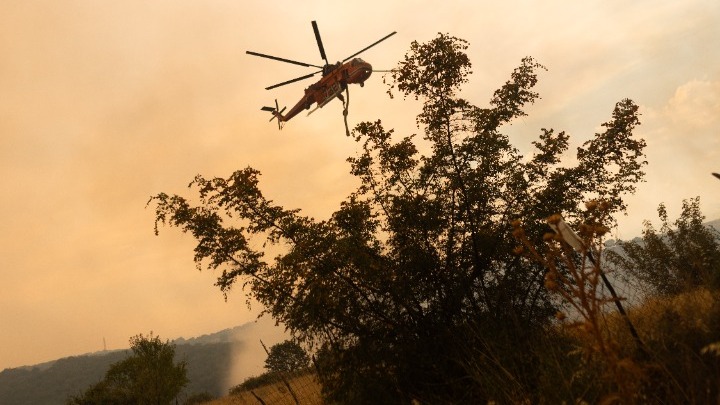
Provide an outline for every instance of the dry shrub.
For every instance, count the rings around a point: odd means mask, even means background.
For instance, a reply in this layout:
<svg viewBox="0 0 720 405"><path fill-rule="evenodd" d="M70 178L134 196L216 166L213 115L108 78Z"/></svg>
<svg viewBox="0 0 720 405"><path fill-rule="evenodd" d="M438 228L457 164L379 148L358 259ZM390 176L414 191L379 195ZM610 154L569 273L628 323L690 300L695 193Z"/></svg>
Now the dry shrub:
<svg viewBox="0 0 720 405"><path fill-rule="evenodd" d="M567 330L568 335L578 346L577 350L581 355L575 365L582 368L573 370L561 370L572 379L585 372L591 371L598 384L593 384L591 377L588 389L600 390L602 395L595 399L601 403L637 403L640 399L640 387L645 377L642 368L638 363L636 353L623 353L612 334L608 333L606 317L608 305L613 303L623 314L623 320L635 337L634 344L641 353L645 351L641 341L601 267L601 237L609 230L604 224L608 221L609 204L593 202L587 204L588 209L586 222L579 226L580 233L576 234L557 214L547 218L548 223L557 233L546 233L544 246L535 247L525 235L520 223L515 222L513 234L522 245L516 252L525 253L528 258L542 264L547 270L544 283L547 290L558 298L562 306L574 316L569 321L566 312L557 312L557 318ZM585 397L588 393L577 393L570 389L573 402ZM606 294L604 286L612 293Z"/></svg>
<svg viewBox="0 0 720 405"><path fill-rule="evenodd" d="M693 404L720 403L720 359L711 348L720 340L720 292L702 288L693 291L665 297L651 297L630 312L630 316L642 337L650 355L645 371L648 377L644 389L647 399L652 402L680 404ZM608 321L610 331L615 337L622 350L629 350L632 344L631 338L616 316L611 316Z"/></svg>
<svg viewBox="0 0 720 405"><path fill-rule="evenodd" d="M637 358L635 341L628 331L625 321L614 311L605 312L603 333L605 341L613 341L620 359L634 359L632 363L623 363L632 367L626 375L637 378L637 391L632 398L623 398L608 380L604 357L588 355L587 347L595 340L581 329L558 325L548 329L547 342L543 343L544 351L545 373L541 389L544 402L549 404L582 400L593 404L603 400L624 403L700 404L720 403L720 336L720 292L702 288L672 297L652 297L630 310L629 315L643 341L648 353L648 358Z"/></svg>
<svg viewBox="0 0 720 405"><path fill-rule="evenodd" d="M596 206L589 206L589 223L581 224L579 235L572 233L569 240L560 233L547 235L544 246L538 247L529 243L519 223L515 224L514 236L524 245L515 251L540 263L548 269L545 280L545 287L559 298L560 305L570 310L558 314L558 325L548 327L545 340L538 342L537 350L545 367L539 388L540 403L643 403L688 404L720 403L720 292L704 288L672 296L646 298L624 316L613 310L611 303L616 303L617 297L610 297L599 286L603 271L600 263L602 223L598 218ZM560 220L556 215L549 220L557 226Z"/></svg>

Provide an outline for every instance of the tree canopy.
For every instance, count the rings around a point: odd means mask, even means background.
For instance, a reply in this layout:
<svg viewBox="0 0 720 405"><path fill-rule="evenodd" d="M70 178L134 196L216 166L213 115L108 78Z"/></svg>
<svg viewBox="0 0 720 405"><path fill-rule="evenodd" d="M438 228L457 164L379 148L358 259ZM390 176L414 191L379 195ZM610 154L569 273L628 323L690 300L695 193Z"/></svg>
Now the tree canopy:
<svg viewBox="0 0 720 405"><path fill-rule="evenodd" d="M169 404L173 401L188 382L185 362L174 363L175 347L168 342L162 342L159 337L151 334L146 337L141 334L130 338L132 355L123 360L111 365L103 380L89 388L79 396L72 397L66 402L70 405L122 405L127 404L150 405Z"/></svg>
<svg viewBox="0 0 720 405"><path fill-rule="evenodd" d="M705 217L701 214L699 197L692 199L683 201L681 214L675 222L670 224L664 203L658 207L658 215L661 221L661 228L657 231L649 221L645 221L641 241L618 242L617 246L621 249L607 251L608 259L621 273L639 281L641 285L647 287L650 293L662 295L671 295L689 291L701 286L720 289L720 232L703 224Z"/></svg>
<svg viewBox="0 0 720 405"><path fill-rule="evenodd" d="M352 403L406 403L414 399L442 402L485 402L500 390L510 399L515 393L531 396L541 368L527 348L555 313L555 303L543 286L543 268L513 253L516 243L511 234L511 221L522 220L529 238L539 242L547 228L541 219L559 212L572 224L582 220L581 202L594 198L608 201L610 215L625 211L624 198L643 177L644 141L632 135L639 122L637 105L627 98L617 103L603 129L577 148L574 161L561 159L569 150L569 134L541 128L531 156L522 156L502 130L540 97L533 89L544 67L532 58L525 57L483 108L459 96L461 88L468 84L471 70L466 41L443 33L426 43L413 42L406 56L390 74L389 93L422 100L422 109L416 119L423 141L415 135L398 136L379 121L359 123L352 132L359 152L348 160L351 172L361 183L326 220L304 216L299 209L277 206L259 190L260 172L247 166L225 178L195 177L190 186L196 198L160 193L155 196L156 228L165 223L181 229L196 238L195 260L199 268L220 270L216 285L226 294L239 281L247 294L261 304L265 312L287 326L297 339L323 348L321 379L331 398ZM497 384L497 375L513 374L513 384ZM262 247L273 245L281 253L268 259Z"/></svg>
<svg viewBox="0 0 720 405"><path fill-rule="evenodd" d="M308 367L310 363L310 358L305 350L298 344L289 339L285 341L271 346L265 361L265 368L270 372L285 372L287 373L304 369Z"/></svg>

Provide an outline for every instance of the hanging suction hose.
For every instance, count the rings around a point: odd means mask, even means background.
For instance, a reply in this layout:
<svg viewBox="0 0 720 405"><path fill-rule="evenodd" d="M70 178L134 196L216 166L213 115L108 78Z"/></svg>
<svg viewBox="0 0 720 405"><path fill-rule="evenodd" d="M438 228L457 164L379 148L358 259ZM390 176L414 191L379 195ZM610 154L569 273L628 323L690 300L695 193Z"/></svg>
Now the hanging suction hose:
<svg viewBox="0 0 720 405"><path fill-rule="evenodd" d="M346 95L345 98L339 97L342 101L343 103L343 114L346 131L346 136L350 137L350 133L348 125L347 119L349 104L349 87L347 86L345 87L345 91Z"/></svg>

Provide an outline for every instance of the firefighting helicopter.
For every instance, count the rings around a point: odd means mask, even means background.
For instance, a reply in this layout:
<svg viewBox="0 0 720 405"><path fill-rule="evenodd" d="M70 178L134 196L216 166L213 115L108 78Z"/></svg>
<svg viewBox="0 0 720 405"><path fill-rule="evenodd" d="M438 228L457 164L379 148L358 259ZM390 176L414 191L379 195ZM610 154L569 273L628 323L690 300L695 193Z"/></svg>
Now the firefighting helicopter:
<svg viewBox="0 0 720 405"><path fill-rule="evenodd" d="M312 26L320 53L321 58L325 61L325 65L321 66L273 56L251 51L246 51L247 54L302 66L320 68L318 71L273 85L265 88L269 90L312 77L321 72L323 78L306 88L303 97L284 115L285 107L280 109L276 99L274 107L263 106L261 110L270 112L273 116L270 121L277 119L280 130L283 124L291 119L302 111L310 109L313 103L318 104L309 114L324 106L336 97L345 103L342 92L347 90L347 84L358 84L362 87L373 71L372 66L356 56L385 40L396 33L395 31L339 62L332 64L327 59L316 21L311 21Z"/></svg>

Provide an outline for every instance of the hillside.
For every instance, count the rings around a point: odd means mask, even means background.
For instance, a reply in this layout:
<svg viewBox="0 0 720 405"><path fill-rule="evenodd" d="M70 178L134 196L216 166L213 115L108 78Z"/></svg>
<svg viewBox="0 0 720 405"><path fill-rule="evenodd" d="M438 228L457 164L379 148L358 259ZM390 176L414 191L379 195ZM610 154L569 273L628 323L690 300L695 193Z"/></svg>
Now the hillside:
<svg viewBox="0 0 720 405"><path fill-rule="evenodd" d="M225 395L229 387L242 381L245 377L260 373L265 356L259 343L260 338L270 345L283 339L281 328L276 328L271 320L263 319L257 322L250 322L239 326L214 333L186 339L181 337L172 341L176 344L176 360L185 360L188 364L188 376L190 382L181 395L181 399L187 395L206 391L215 396ZM82 392L89 386L101 380L111 364L125 358L128 354L128 350L114 350L68 357L31 366L7 369L0 372L0 405L20 405L29 404L46 405L64 404L67 397Z"/></svg>

